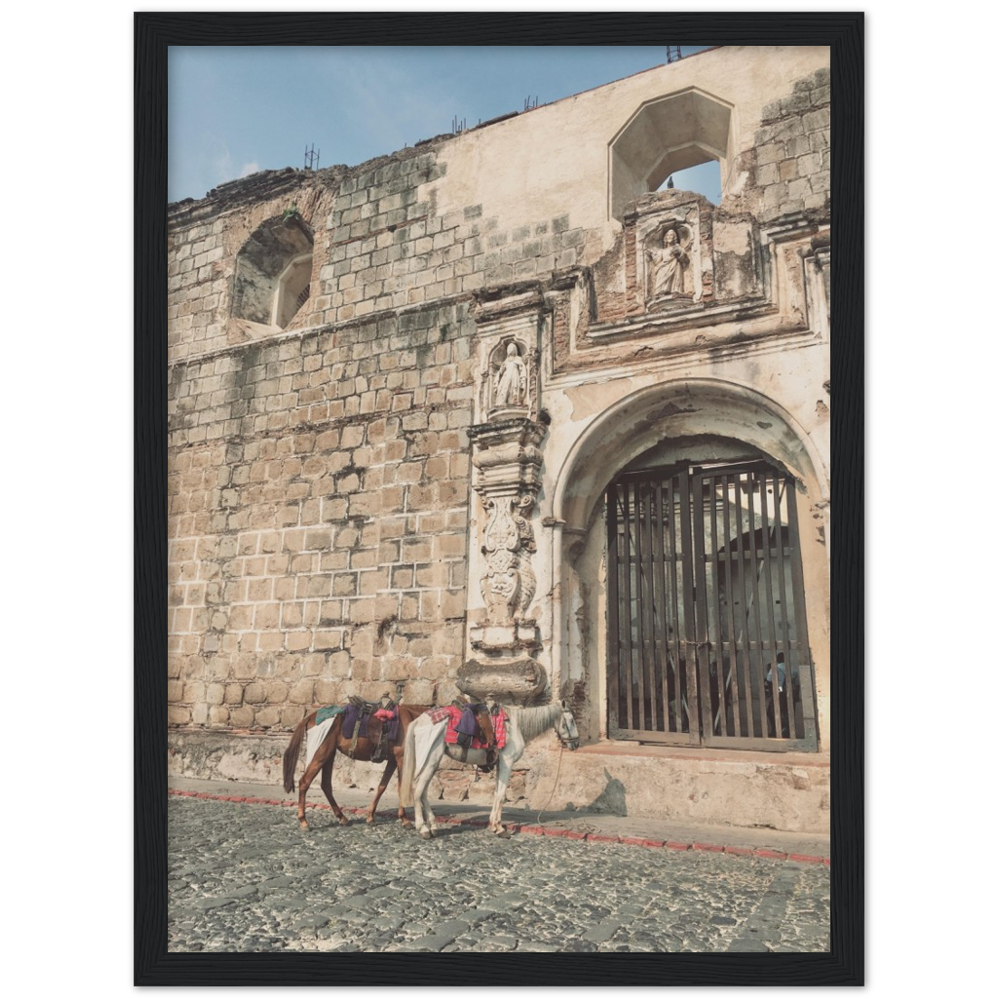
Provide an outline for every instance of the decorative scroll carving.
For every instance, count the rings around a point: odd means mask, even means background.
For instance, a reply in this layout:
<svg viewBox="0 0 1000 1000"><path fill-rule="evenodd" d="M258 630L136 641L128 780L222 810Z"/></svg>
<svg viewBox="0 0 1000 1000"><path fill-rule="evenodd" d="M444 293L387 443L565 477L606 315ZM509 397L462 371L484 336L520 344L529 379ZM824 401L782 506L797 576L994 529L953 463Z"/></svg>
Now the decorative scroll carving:
<svg viewBox="0 0 1000 1000"><path fill-rule="evenodd" d="M490 626L534 625L525 617L535 590L535 577L530 561L530 554L536 550L534 535L530 524L524 514L534 506L534 498L530 496L508 497L486 498L485 507L492 513L484 534L483 554L486 558L487 568L480 581L481 590L487 606L487 620Z"/></svg>
<svg viewBox="0 0 1000 1000"><path fill-rule="evenodd" d="M536 494L541 484L542 453L539 446L545 432L545 427L522 416L505 419L492 419L485 423L472 426L468 431L473 444L472 461L477 473L472 486L483 496L499 497L528 492Z"/></svg>

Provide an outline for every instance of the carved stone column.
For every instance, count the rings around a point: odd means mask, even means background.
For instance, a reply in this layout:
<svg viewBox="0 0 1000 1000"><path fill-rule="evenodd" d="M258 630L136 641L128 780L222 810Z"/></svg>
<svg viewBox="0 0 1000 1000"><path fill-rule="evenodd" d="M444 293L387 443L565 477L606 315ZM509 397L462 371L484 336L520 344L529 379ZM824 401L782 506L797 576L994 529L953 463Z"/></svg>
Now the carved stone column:
<svg viewBox="0 0 1000 1000"><path fill-rule="evenodd" d="M467 623L467 659L456 677L458 688L475 699L493 698L517 704L530 704L548 692L546 671L536 658L542 647L542 635L536 620L535 520L537 499L542 483L542 441L547 430L540 412L542 332L548 322L548 306L539 284L489 287L477 293L472 313L477 326L476 423L470 430L474 491L479 497L471 522Z"/></svg>
<svg viewBox="0 0 1000 1000"><path fill-rule="evenodd" d="M538 447L545 433L544 426L526 417L505 417L472 427L469 432L473 444L474 488L481 500L486 522L480 536L481 574L478 582L486 608L475 621L470 618L469 637L474 655L461 667L457 680L458 688L475 699L490 697L527 705L547 688L545 669L533 657L541 645L537 623L528 613L535 594L535 573L532 560L536 547L532 521L541 478L542 453Z"/></svg>

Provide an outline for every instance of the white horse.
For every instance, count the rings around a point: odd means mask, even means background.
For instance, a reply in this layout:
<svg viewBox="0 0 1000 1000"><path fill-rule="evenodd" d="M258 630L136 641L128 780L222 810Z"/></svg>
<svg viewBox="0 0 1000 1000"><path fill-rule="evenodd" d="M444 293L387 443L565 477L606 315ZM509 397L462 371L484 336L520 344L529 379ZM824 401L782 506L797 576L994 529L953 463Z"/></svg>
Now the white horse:
<svg viewBox="0 0 1000 1000"><path fill-rule="evenodd" d="M437 770L444 755L461 760L462 748L444 743L448 719L434 723L426 713L412 722L407 730L404 747L404 764L400 794L403 805L413 804L415 824L422 838L429 839L434 835L436 822L427 795L430 782ZM575 720L565 701L537 707L507 707L506 742L498 756L496 789L488 826L497 834L505 833L501 820L503 801L513 766L522 755L528 742L554 727L563 746L575 751L579 744L579 736ZM466 750L465 764L485 764L486 750Z"/></svg>

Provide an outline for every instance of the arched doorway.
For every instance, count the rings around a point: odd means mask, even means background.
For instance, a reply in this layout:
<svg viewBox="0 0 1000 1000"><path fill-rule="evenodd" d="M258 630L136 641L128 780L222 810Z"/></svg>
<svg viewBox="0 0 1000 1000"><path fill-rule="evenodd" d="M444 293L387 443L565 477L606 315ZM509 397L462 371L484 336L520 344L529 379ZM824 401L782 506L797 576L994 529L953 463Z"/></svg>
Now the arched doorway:
<svg viewBox="0 0 1000 1000"><path fill-rule="evenodd" d="M795 478L763 459L735 462L690 462L623 472L608 486L605 503L607 536L607 693L609 737L655 743L738 747L746 749L817 749L817 734L813 669L806 622Z"/></svg>
<svg viewBox="0 0 1000 1000"><path fill-rule="evenodd" d="M597 416L579 436L562 464L551 502L555 537L553 663L564 696L571 697L586 738L779 751L821 749L828 738L829 700L828 480L821 450L795 416L755 390L720 380L700 379L652 385L627 395Z"/></svg>

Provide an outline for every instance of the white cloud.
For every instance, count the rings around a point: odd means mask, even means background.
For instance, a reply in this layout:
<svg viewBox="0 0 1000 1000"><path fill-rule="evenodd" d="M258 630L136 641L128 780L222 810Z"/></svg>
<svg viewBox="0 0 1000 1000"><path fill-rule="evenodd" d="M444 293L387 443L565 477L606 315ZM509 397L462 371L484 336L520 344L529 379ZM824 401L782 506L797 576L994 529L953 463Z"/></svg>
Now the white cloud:
<svg viewBox="0 0 1000 1000"><path fill-rule="evenodd" d="M217 178L216 183L223 183L233 178L232 160L227 146L224 142L220 142L221 149L213 159L213 165Z"/></svg>
<svg viewBox="0 0 1000 1000"><path fill-rule="evenodd" d="M253 160L242 164L237 170L227 144L220 139L216 154L212 161L216 176L216 184L222 183L239 178L246 177L257 172L261 169L257 160Z"/></svg>

